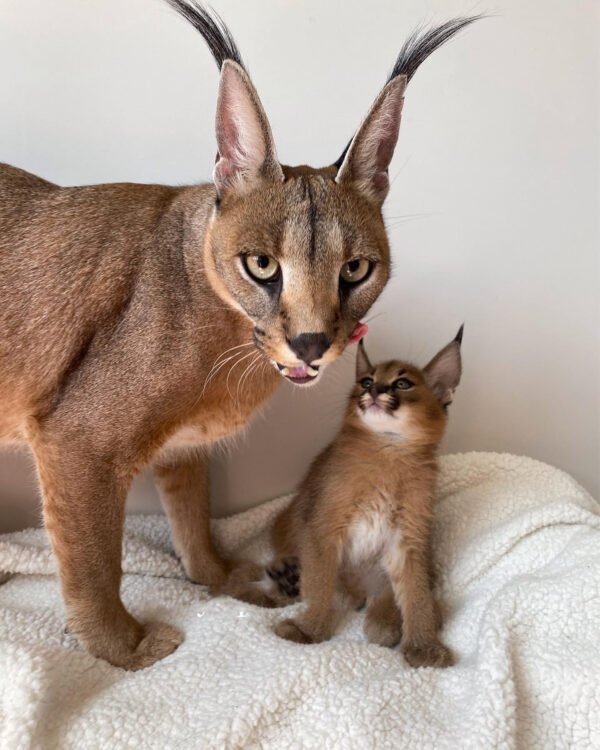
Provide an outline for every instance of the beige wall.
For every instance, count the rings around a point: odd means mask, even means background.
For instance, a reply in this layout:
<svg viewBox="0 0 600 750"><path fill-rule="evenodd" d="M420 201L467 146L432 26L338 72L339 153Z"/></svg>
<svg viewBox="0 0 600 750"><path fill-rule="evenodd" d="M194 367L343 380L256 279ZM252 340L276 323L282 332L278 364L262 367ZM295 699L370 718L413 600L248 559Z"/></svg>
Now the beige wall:
<svg viewBox="0 0 600 750"><path fill-rule="evenodd" d="M599 6L595 0L499 0L485 5L496 15L464 33L426 63L409 87L399 146L391 171L393 186L387 205L396 274L373 311L368 345L374 357L409 355L421 364L465 322L465 374L452 413L446 450L494 450L528 454L566 469L600 497L599 121ZM213 123L217 71L199 39L157 0L4 0L0 7L0 158L63 184L126 180L184 183L209 179L215 150ZM474 9L467 0L333 1L313 0L214 0L234 30L271 120L282 161L323 164L335 159L374 96L406 34L420 21L439 20ZM292 488L311 457L332 436L352 373L351 355L328 371L320 385L304 393L285 385L239 443L214 461L215 512L223 515ZM0 529L30 524L38 517L33 477L27 458L6 454L0 459ZM137 511L159 508L151 483L144 477L135 485L129 505Z"/></svg>

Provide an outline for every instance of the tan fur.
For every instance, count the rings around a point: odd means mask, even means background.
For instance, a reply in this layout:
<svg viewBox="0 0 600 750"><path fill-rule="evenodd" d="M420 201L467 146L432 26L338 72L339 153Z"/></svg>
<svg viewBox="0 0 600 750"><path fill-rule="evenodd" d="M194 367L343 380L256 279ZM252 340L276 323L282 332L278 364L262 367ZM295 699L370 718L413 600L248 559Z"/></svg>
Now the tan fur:
<svg viewBox="0 0 600 750"><path fill-rule="evenodd" d="M186 429L195 435L189 446L208 446L242 428L279 383L279 377L253 344L251 321L223 305L203 274L202 242L215 196L212 186L177 189L155 186L117 185L62 189L6 165L0 169L0 285L4 304L0 312L0 395L4 408L0 414L0 434L3 439L27 441L35 454L44 500L44 517L58 560L70 627L92 652L126 668L141 668L172 651L182 637L168 626L141 626L125 611L119 597L121 540L124 502L133 476L152 459L186 571L192 580L224 588L232 566L216 556L208 531L208 498L204 455L194 448L169 449L169 441ZM206 383L212 367L228 348L233 356L219 377ZM189 244L181 245L182 218L188 219ZM245 387L251 365L251 388Z"/></svg>
<svg viewBox="0 0 600 750"><path fill-rule="evenodd" d="M152 464L187 576L220 591L262 602L263 596L243 589L259 573L253 564L224 562L213 548L208 528L207 453L212 445L241 430L280 383L279 372L299 384L316 381L324 366L338 357L390 276L390 254L381 209L387 189L387 174L398 132L405 80L390 81L361 126L354 148L349 147L342 169L280 166L269 123L247 71L228 57L240 58L223 25L198 3L169 1L208 41L222 71L216 115L217 157L212 184L192 187L122 184L64 188L5 164L0 169L0 443L28 443L35 456L43 498L44 516L57 559L70 628L92 653L127 669L140 669L170 653L183 637L170 626L141 624L127 612L119 596L121 543L125 499L133 477L147 464ZM413 37L402 54L410 70L442 42L428 34L416 46ZM249 271L246 260L262 258L279 269L275 284L262 284ZM370 271L360 279L343 279L342 270L357 263ZM452 33L471 21L459 21Z"/></svg>
<svg viewBox="0 0 600 750"><path fill-rule="evenodd" d="M342 427L335 441L315 460L291 505L278 516L271 533L277 560L299 561L301 596L307 607L296 619L280 622L275 631L282 637L302 643L318 642L331 638L341 613L335 592L347 592L355 605L368 597L365 631L370 641L392 647L402 638L402 650L410 665L448 666L453 661L450 653L437 637L441 617L431 589L431 527L437 470L436 453L447 419L441 400L433 392L434 374L427 368L423 371L407 363L395 361L381 364L370 373L377 383L392 385L402 372L415 386L399 395L400 407L388 406L394 392L378 395L375 402L358 381L350 399ZM386 404L385 419L374 429L366 414L379 408L372 404ZM453 388L458 383L460 364L450 372ZM447 349L458 358L458 342L452 342ZM391 431L396 421L402 426Z"/></svg>
<svg viewBox="0 0 600 750"><path fill-rule="evenodd" d="M350 188L338 188L333 180L305 170L281 184L267 184L243 200L226 195L215 217L213 186L177 188L123 184L62 189L6 164L0 167L0 378L0 441L28 443L35 454L44 501L44 516L58 561L70 627L91 652L125 668L140 669L171 652L182 638L170 626L142 626L127 613L119 597L121 539L124 502L133 477L149 462L156 462L156 474L185 570L192 580L213 586L213 590L243 596L239 570L253 580L257 569L243 564L235 570L217 556L209 537L205 449L241 429L281 382L272 360L296 364L285 339L308 329L328 327L333 343L322 364L338 357L358 320L378 295L388 276L389 253L381 216ZM315 180L325 216L353 215L368 221L382 261L371 283L344 312L330 292L331 278L315 276L301 257L311 236L299 236L305 244L271 249L297 273L297 285L286 293L276 316L259 308L251 316L236 303L246 279L227 284L212 260L240 251L240 237L263 236L265 245L274 241L268 230L274 215L304 222L308 204L297 206L297 195L306 193L306 180ZM324 264L329 253L332 271L345 261L342 243L321 253ZM317 306L309 310L303 300L313 297ZM266 333L257 342L257 325Z"/></svg>

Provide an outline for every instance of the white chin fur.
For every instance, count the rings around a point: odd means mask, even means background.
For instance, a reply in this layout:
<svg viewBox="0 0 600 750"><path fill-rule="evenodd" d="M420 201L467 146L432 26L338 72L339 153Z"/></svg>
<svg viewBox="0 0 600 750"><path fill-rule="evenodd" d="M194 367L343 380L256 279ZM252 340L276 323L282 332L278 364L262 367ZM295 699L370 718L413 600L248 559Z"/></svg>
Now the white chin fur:
<svg viewBox="0 0 600 750"><path fill-rule="evenodd" d="M409 436L409 428L410 416L407 411L400 410L396 417L391 415L380 409L370 407L365 412L358 408L357 411L363 423L373 431L379 433L393 434L405 438Z"/></svg>

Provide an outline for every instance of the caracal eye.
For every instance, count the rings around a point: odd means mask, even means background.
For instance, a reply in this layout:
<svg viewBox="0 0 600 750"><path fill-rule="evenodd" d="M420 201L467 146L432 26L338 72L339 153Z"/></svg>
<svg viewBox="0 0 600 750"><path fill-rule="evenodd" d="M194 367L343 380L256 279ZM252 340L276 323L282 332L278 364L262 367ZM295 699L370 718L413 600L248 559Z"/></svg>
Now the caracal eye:
<svg viewBox="0 0 600 750"><path fill-rule="evenodd" d="M373 379L368 377L364 378L360 381L360 386L366 390L367 390L371 388L373 384Z"/></svg>
<svg viewBox="0 0 600 750"><path fill-rule="evenodd" d="M413 387L414 383L410 380L406 378L400 378L393 382L393 388L397 390L407 390Z"/></svg>
<svg viewBox="0 0 600 750"><path fill-rule="evenodd" d="M364 258L360 258L349 261L343 265L340 272L340 276L343 281L349 284L355 284L364 280L370 272L372 265L371 261Z"/></svg>
<svg viewBox="0 0 600 750"><path fill-rule="evenodd" d="M267 282L276 280L280 271L279 263L275 259L268 255L264 254L258 255L243 255L243 261L244 267L249 275L258 282Z"/></svg>

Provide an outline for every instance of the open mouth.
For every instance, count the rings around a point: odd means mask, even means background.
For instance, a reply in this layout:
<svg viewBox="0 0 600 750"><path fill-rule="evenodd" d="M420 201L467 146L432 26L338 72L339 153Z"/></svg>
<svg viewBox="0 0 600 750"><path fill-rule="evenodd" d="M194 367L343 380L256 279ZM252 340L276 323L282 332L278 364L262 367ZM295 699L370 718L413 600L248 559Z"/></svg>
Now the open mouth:
<svg viewBox="0 0 600 750"><path fill-rule="evenodd" d="M319 367L317 366L303 365L291 367L276 363L278 368L282 375L295 384L301 385L313 382L319 376Z"/></svg>
<svg viewBox="0 0 600 750"><path fill-rule="evenodd" d="M298 385L308 384L314 382L319 376L320 366L303 364L302 365L289 367L272 360L277 367L280 373L291 382ZM368 328L367 324L359 322L357 323L353 332L347 341L347 345L358 342L364 337L367 332Z"/></svg>

